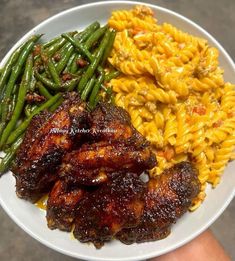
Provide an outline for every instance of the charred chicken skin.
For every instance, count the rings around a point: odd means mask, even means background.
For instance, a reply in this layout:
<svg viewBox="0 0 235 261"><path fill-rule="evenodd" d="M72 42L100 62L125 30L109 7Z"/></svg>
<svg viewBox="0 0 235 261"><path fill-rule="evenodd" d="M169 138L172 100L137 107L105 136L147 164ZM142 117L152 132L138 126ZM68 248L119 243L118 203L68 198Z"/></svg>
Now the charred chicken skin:
<svg viewBox="0 0 235 261"><path fill-rule="evenodd" d="M121 108L110 104L100 103L93 112L88 112L85 106L76 93L70 93L69 97L63 103L54 113L44 112L34 117L25 135L24 140L17 153L16 159L12 170L16 179L16 191L18 196L33 202L40 198L42 194L50 191L47 206L47 220L49 228L70 231L74 225L74 235L80 242L92 242L98 248L115 237L126 244L156 240L166 237L170 232L170 227L179 217L185 213L200 189L197 172L189 162L182 162L167 170L155 179L150 179L146 184L141 180L140 174L156 166L156 158L151 150L149 142L132 126L130 117L126 111ZM89 130L81 133L81 129Z"/></svg>
<svg viewBox="0 0 235 261"><path fill-rule="evenodd" d="M43 193L47 192L55 181L58 175L56 174L63 155L68 151L72 149L75 137L77 142L79 142L80 137L77 131L78 128L82 128L85 124L86 116L85 106L81 101L76 93L72 93L58 109L52 114L41 114L33 119L27 131L23 142L20 147L12 170L16 179L16 190L18 197L35 202Z"/></svg>
<svg viewBox="0 0 235 261"><path fill-rule="evenodd" d="M75 216L75 210L79 203L85 195L85 190L77 186L73 186L73 184L69 184L62 180L58 180L53 187L49 195L47 203L47 216L46 216L49 229L53 229L57 228L64 231L71 231L73 223Z"/></svg>
<svg viewBox="0 0 235 261"><path fill-rule="evenodd" d="M80 149L67 154L64 158L60 170L59 175L64 178L68 181L76 182L80 184L89 185L96 185L101 183L106 182L110 174L117 171L129 171L134 172L139 175L144 171L150 169L154 167L156 163L156 159L154 155L148 147L141 149L139 149L133 146L129 146L123 143L119 143L111 144L107 142L100 142L89 145L85 144Z"/></svg>
<svg viewBox="0 0 235 261"><path fill-rule="evenodd" d="M86 185L95 185L106 182L110 173L120 171L134 172L139 175L144 171L153 168L156 164L156 158L150 149L150 145L147 141L131 124L130 117L124 109L108 104L101 103L92 113L89 119L90 131L90 135L93 141L91 144L85 144L80 148L69 153L64 158L59 173L60 176L71 182L75 182Z"/></svg>
<svg viewBox="0 0 235 261"><path fill-rule="evenodd" d="M102 185L94 192L86 195L79 205L76 212L74 235L80 242L92 242L99 249L105 242L111 240L117 232L124 228L129 228L137 225L140 221L144 208L144 202L143 197L145 190L145 185L135 173L126 173L126 176L121 173L115 174L116 178Z"/></svg>
<svg viewBox="0 0 235 261"><path fill-rule="evenodd" d="M131 244L137 241L137 243L162 239L169 235L171 225L187 211L192 202L192 200L199 193L200 187L196 169L188 162L182 162L167 170L155 179L150 179L147 185L147 190L144 196L145 206L140 224L134 228L124 229L116 235L116 238L126 244Z"/></svg>

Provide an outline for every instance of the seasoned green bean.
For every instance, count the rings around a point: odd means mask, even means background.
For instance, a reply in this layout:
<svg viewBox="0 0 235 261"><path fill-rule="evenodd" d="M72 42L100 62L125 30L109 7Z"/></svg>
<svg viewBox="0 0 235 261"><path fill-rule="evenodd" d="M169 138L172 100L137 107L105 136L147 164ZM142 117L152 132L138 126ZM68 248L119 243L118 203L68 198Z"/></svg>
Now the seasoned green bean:
<svg viewBox="0 0 235 261"><path fill-rule="evenodd" d="M32 72L32 75L31 80L29 84L29 90L32 92L34 92L36 86L36 82L37 82L34 76L34 72Z"/></svg>
<svg viewBox="0 0 235 261"><path fill-rule="evenodd" d="M28 117L30 117L31 113L32 115L33 110L34 110L39 106L35 105L27 104L24 109L25 115Z"/></svg>
<svg viewBox="0 0 235 261"><path fill-rule="evenodd" d="M34 116L43 110L49 108L55 103L56 103L59 98L63 96L62 95L61 93L58 93L55 95L50 99L44 103L42 104L32 112L32 114L25 120L12 132L7 141L6 144L9 145L15 142L18 137L25 132L26 129L30 123L30 122L33 117Z"/></svg>
<svg viewBox="0 0 235 261"><path fill-rule="evenodd" d="M23 140L23 135L22 135L14 142L1 161L0 166L0 176L6 172L7 172L12 162L19 147Z"/></svg>
<svg viewBox="0 0 235 261"><path fill-rule="evenodd" d="M41 82L38 81L36 84L36 86L38 89L40 94L44 96L47 100L51 98L52 98L52 96L49 92L44 86Z"/></svg>
<svg viewBox="0 0 235 261"><path fill-rule="evenodd" d="M11 104L10 102L9 106L9 110L7 118L7 120L10 120L12 116L14 110L17 100L17 93L16 93L12 94Z"/></svg>
<svg viewBox="0 0 235 261"><path fill-rule="evenodd" d="M112 49L116 34L116 31L114 30L112 30L110 34L110 38L108 43L105 49L101 62L101 66L104 66L107 59Z"/></svg>
<svg viewBox="0 0 235 261"><path fill-rule="evenodd" d="M97 79L94 87L90 96L89 101L89 106L92 110L94 108L97 102L96 103L96 99L98 95L98 93L101 87L101 85L104 80L104 73L101 73Z"/></svg>
<svg viewBox="0 0 235 261"><path fill-rule="evenodd" d="M105 79L104 80L105 82L109 82L111 79L115 78L120 75L120 72L118 71L113 71L105 75Z"/></svg>
<svg viewBox="0 0 235 261"><path fill-rule="evenodd" d="M59 42L60 39L61 41L61 36L57 36L59 37L56 37L47 42L42 45L43 48L45 49Z"/></svg>
<svg viewBox="0 0 235 261"><path fill-rule="evenodd" d="M65 39L61 38L58 42L52 45L47 49L46 50L46 54L47 52L48 56L52 56L61 48L65 45L67 41Z"/></svg>
<svg viewBox="0 0 235 261"><path fill-rule="evenodd" d="M35 74L35 76L38 81L40 81L46 86L53 90L58 90L60 88L60 84L57 84L53 82L49 79L40 74L36 71L34 72Z"/></svg>
<svg viewBox="0 0 235 261"><path fill-rule="evenodd" d="M54 112L62 103L64 99L63 98L62 96L59 100L58 98L58 101L53 104L49 109L51 112Z"/></svg>
<svg viewBox="0 0 235 261"><path fill-rule="evenodd" d="M71 69L72 64L76 56L76 53L73 53L69 59L67 64L63 72L65 73L69 73Z"/></svg>
<svg viewBox="0 0 235 261"><path fill-rule="evenodd" d="M11 119L8 123L2 134L0 142L0 148L4 145L7 139L12 131L15 127L18 120L20 116L24 106L26 93L27 93L27 89L30 82L32 76L33 64L33 57L31 53L28 58L26 64L25 70L24 73L20 86L18 94L18 96L15 108L12 115Z"/></svg>
<svg viewBox="0 0 235 261"><path fill-rule="evenodd" d="M84 45L85 45L88 50L93 46L93 44L97 42L104 34L108 27L107 28L107 24L106 26L100 28L91 35L85 43Z"/></svg>
<svg viewBox="0 0 235 261"><path fill-rule="evenodd" d="M100 61L101 61L102 57L102 56L107 45L109 41L110 36L110 32L108 29L105 34L98 49L96 53L96 55L93 60L89 66L87 70L83 75L78 85L78 92L81 93L85 87L87 83L87 81L91 78L98 66Z"/></svg>
<svg viewBox="0 0 235 261"><path fill-rule="evenodd" d="M85 101L87 98L93 87L95 83L95 76L93 76L88 82L83 91L81 95L81 99Z"/></svg>
<svg viewBox="0 0 235 261"><path fill-rule="evenodd" d="M23 66L28 56L32 50L35 42L42 36L40 35L35 35L35 36L31 38L31 40L27 42L27 43L20 54L18 59L12 70L10 77L10 78L6 87L4 101L3 99L2 114L2 122L6 122L6 120L8 112L8 105L10 101L11 96L13 87L14 87L15 83L21 72Z"/></svg>
<svg viewBox="0 0 235 261"><path fill-rule="evenodd" d="M71 56L74 50L73 46L71 45L69 45L69 46L66 50L65 54L63 55L61 59L56 65L56 70L59 75L62 72Z"/></svg>
<svg viewBox="0 0 235 261"><path fill-rule="evenodd" d="M76 55L73 61L71 66L70 73L74 74L75 73L76 73L78 69L77 62L77 60L82 56L80 54L76 54Z"/></svg>
<svg viewBox="0 0 235 261"><path fill-rule="evenodd" d="M73 79L64 83L62 86L63 90L72 91L73 91L76 86L78 83L80 79L80 77L77 77Z"/></svg>
<svg viewBox="0 0 235 261"><path fill-rule="evenodd" d="M85 45L83 45L75 40L74 38L67 34L62 34L62 37L69 41L77 50L78 48L78 51L89 59L89 61L92 61L93 58L91 54L87 48L86 49Z"/></svg>
<svg viewBox="0 0 235 261"><path fill-rule="evenodd" d="M26 45L30 42L36 37L34 36L30 38L23 44L18 48L13 53L2 69L2 71L0 79L0 94L1 94L4 87L11 73L13 67L17 61L19 57L19 56Z"/></svg>
<svg viewBox="0 0 235 261"><path fill-rule="evenodd" d="M100 26L100 24L96 21L90 25L86 28L82 32L75 36L75 39L79 41L80 42L86 41L94 31L96 31Z"/></svg>
<svg viewBox="0 0 235 261"><path fill-rule="evenodd" d="M59 75L59 71L58 73L57 68L51 58L49 57L47 62L49 71L51 76L51 77L53 80L55 84L60 85L61 81Z"/></svg>

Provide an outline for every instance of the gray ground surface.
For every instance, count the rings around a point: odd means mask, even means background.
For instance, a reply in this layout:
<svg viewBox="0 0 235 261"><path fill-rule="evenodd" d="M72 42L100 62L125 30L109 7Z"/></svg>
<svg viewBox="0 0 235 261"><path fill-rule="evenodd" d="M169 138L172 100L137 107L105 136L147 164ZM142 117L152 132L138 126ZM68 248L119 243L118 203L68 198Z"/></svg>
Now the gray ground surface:
<svg viewBox="0 0 235 261"><path fill-rule="evenodd" d="M33 1L27 0L1 0L0 17L0 60L16 41L25 33L40 22L54 14L74 6L95 1L55 0L37 0ZM221 1L217 0L168 0L150 1L147 2L168 8L180 13L196 22L212 34L225 48L234 60L235 54L235 36L234 32L235 22L235 0L225 0ZM58 253L44 246L29 236L16 225L10 219L0 207L0 260L3 261L57 261L62 261L76 260ZM235 260L235 199L226 210L220 217L211 227L212 230L233 260Z"/></svg>

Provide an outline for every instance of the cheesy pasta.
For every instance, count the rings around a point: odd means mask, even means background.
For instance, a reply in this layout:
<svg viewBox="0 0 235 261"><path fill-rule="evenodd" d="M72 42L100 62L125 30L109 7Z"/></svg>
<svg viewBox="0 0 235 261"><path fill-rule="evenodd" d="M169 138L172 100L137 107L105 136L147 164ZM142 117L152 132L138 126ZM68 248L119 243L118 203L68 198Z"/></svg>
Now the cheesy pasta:
<svg viewBox="0 0 235 261"><path fill-rule="evenodd" d="M201 183L201 191L190 209L195 210L205 198L205 190L207 182L215 186L219 183L220 177L229 160L234 157L235 137L235 85L224 82L223 71L219 66L218 59L219 53L217 49L208 45L206 40L191 35L180 30L168 23L160 25L154 17L151 9L145 6L137 6L130 10L123 10L114 11L108 22L110 27L114 28L117 33L109 60L112 66L121 72L120 76L109 83L116 94L115 99L116 104L124 108L129 112L134 126L141 133L151 142L153 150L156 154L159 165L149 172L152 177L160 175L163 170L178 162L185 160L192 160L199 172L199 179Z"/></svg>

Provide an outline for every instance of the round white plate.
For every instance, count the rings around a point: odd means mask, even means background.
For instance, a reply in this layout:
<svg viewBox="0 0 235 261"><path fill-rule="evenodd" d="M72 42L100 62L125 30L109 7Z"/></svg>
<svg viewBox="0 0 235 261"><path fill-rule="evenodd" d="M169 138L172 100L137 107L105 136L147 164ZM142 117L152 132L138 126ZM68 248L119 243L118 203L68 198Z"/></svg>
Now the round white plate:
<svg viewBox="0 0 235 261"><path fill-rule="evenodd" d="M101 250L96 250L92 244L81 244L76 240L72 239L70 234L56 230L52 231L47 228L45 213L26 201L17 198L15 192L15 180L9 172L0 179L0 202L2 206L8 214L20 227L37 240L49 247L64 254L87 260L129 260L140 260L161 255L178 247L186 243L198 235L207 228L215 221L228 205L232 199L235 193L235 162L231 162L226 169L220 184L213 190L208 186L206 199L199 209L192 213L185 214L173 227L170 235L166 239L154 242L139 244L135 244L127 246L117 241L106 244ZM12 51L34 33L45 33L44 40L48 40L60 33L77 29L82 29L97 19L100 23L106 23L113 10L122 9L128 9L141 2L115 1L105 1L76 7L63 12L50 18L37 26L23 37L17 43L9 52L2 61L1 66L5 63ZM169 22L185 31L208 39L209 43L219 49L220 53L220 64L225 70L225 80L235 82L235 67L231 59L219 43L203 29L188 19L169 10L153 5L149 5L154 11L159 22Z"/></svg>

